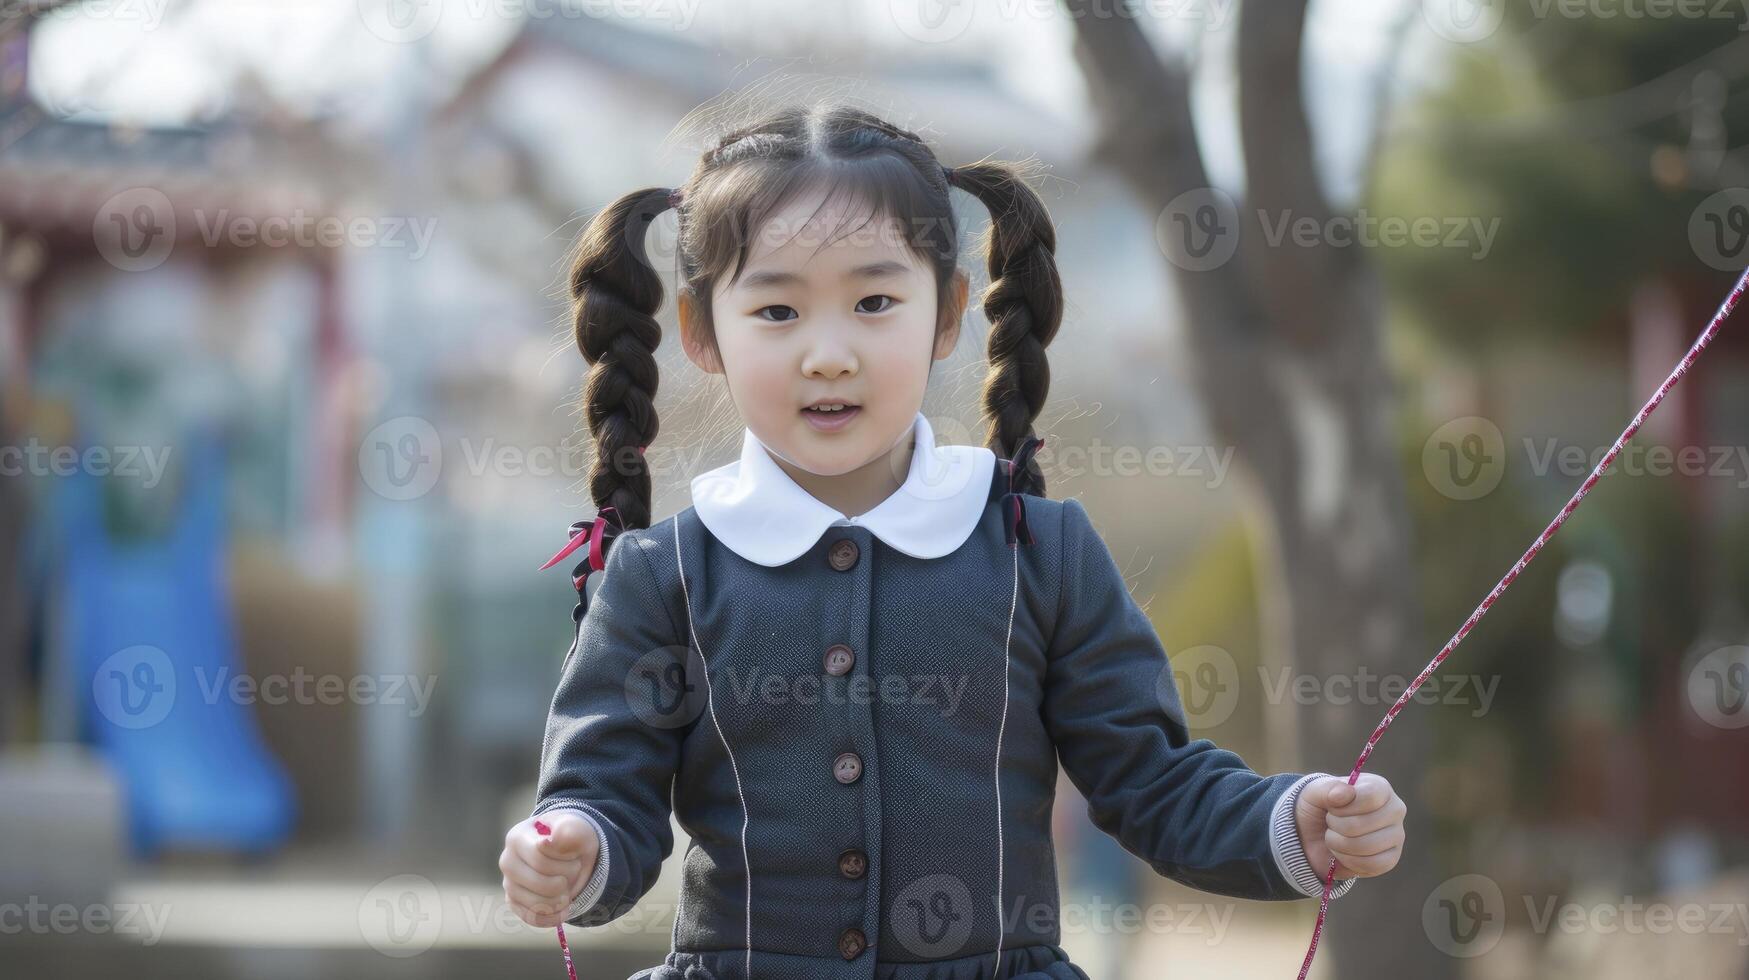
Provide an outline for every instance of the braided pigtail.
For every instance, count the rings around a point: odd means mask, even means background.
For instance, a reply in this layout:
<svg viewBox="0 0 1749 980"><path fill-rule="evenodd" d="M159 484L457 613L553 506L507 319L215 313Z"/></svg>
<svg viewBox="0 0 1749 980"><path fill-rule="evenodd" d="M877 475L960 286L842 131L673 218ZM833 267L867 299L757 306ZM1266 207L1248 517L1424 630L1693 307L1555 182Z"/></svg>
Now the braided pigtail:
<svg viewBox="0 0 1749 980"><path fill-rule="evenodd" d="M652 500L651 476L643 453L660 431L654 400L658 386L658 366L654 355L662 333L655 317L663 298L662 283L647 257L644 241L651 220L680 201L678 190L651 188L626 194L597 214L578 241L568 280L573 303L575 342L591 366L582 403L597 451L589 473L590 492L599 512L610 512L620 528L645 528L650 525Z"/></svg>
<svg viewBox="0 0 1749 980"><path fill-rule="evenodd" d="M1063 294L1054 255L1056 233L1042 201L1010 165L986 161L946 171L949 182L978 198L989 209L991 223L985 247L989 279L980 301L991 324L987 343L988 373L981 397L988 428L987 445L998 457L1023 461L1012 482L1018 491L1039 496L1047 495L1042 472L1030 462L1029 441L1038 441L1032 429L1049 391L1050 374L1045 349L1057 332L1063 313Z"/></svg>

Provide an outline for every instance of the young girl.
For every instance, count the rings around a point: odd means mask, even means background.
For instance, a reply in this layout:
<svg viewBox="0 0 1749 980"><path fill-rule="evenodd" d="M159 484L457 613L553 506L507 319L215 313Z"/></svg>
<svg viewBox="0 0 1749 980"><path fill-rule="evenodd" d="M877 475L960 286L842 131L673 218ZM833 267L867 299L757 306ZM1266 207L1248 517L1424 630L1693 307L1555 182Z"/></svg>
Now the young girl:
<svg viewBox="0 0 1749 980"><path fill-rule="evenodd" d="M599 926L627 913L649 891L673 845L670 812L688 833L669 955L632 980L998 980L1088 980L1061 949L1050 819L1058 760L1087 800L1092 821L1163 876L1212 893L1254 899L1318 897L1332 856L1341 885L1390 870L1402 849L1404 804L1381 776L1257 775L1236 755L1190 735L1166 653L1080 503L1046 498L1032 427L1048 392L1046 353L1063 311L1047 211L1013 168L995 162L945 169L919 137L855 108L796 108L724 137L681 188L640 190L611 203L584 232L571 274L577 342L592 367L584 399L598 454L590 479L598 517L576 524L570 545L590 554L574 571L576 632L550 709L533 815L510 829L500 861L507 901L531 925ZM684 352L703 371L722 375L746 427L739 460L691 479L693 506L652 525L645 449L654 441L661 286L642 245L649 221L670 205L679 208L680 320ZM949 195L954 186L980 199L992 215L984 309L989 319L986 446L940 445L920 408L932 363L953 351L968 292Z"/></svg>

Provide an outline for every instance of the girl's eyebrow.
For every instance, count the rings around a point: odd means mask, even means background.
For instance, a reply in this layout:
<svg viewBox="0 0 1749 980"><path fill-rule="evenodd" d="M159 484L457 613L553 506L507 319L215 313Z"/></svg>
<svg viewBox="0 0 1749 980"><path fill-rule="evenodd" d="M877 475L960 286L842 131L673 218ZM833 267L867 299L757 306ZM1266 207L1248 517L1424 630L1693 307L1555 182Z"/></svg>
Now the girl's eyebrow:
<svg viewBox="0 0 1749 980"><path fill-rule="evenodd" d="M909 271L902 263L892 260L884 260L855 267L847 272L845 279L872 279L901 277ZM794 285L802 283L802 277L794 273L768 270L751 273L742 279L742 288L753 289L774 286Z"/></svg>

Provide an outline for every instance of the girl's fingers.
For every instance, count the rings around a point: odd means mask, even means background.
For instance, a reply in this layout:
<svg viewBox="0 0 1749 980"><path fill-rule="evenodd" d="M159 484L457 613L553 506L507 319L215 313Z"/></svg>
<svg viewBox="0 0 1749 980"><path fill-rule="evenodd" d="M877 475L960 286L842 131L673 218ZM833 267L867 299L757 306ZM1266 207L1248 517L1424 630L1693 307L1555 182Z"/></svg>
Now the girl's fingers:
<svg viewBox="0 0 1749 980"><path fill-rule="evenodd" d="M1352 866L1355 861L1380 854L1400 845L1405 840L1401 827L1393 826L1355 837L1348 837L1334 830L1327 831L1324 842L1337 859Z"/></svg>
<svg viewBox="0 0 1749 980"><path fill-rule="evenodd" d="M545 852L538 844L539 836L519 835L510 842L510 849L521 862L539 873L564 877L568 879L578 874L581 862L575 859L563 860L554 857Z"/></svg>
<svg viewBox="0 0 1749 980"><path fill-rule="evenodd" d="M506 866L501 868L505 879L536 894L558 897L569 895L571 880L564 875L545 874L513 860Z"/></svg>
<svg viewBox="0 0 1749 980"><path fill-rule="evenodd" d="M1356 837L1395 825L1400 825L1406 812L1406 804L1399 798L1394 798L1384 805L1369 812L1350 815L1331 813L1326 816L1327 827L1350 837Z"/></svg>
<svg viewBox="0 0 1749 980"><path fill-rule="evenodd" d="M1384 874L1394 868L1401 856L1401 847L1397 846L1371 856L1359 857L1338 861L1337 878L1358 877L1370 877Z"/></svg>
<svg viewBox="0 0 1749 980"><path fill-rule="evenodd" d="M551 896L536 893L506 878L505 885L506 898L514 905L537 915L553 916L563 912L569 903L561 904L559 900Z"/></svg>
<svg viewBox="0 0 1749 980"><path fill-rule="evenodd" d="M1370 773L1361 773L1352 786L1354 797L1346 803L1327 802L1325 808L1329 814L1351 816L1362 815L1378 810L1392 798L1393 793L1389 783L1383 777ZM1344 778L1340 783L1347 783Z"/></svg>

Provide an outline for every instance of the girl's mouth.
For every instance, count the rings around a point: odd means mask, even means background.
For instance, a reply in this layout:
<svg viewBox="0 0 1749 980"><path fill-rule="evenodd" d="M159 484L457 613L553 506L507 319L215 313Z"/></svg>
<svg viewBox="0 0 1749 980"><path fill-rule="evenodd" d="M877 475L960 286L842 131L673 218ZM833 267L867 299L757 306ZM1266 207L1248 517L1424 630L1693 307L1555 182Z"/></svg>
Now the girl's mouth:
<svg viewBox="0 0 1749 980"><path fill-rule="evenodd" d="M841 407L805 408L800 412L811 426L818 431L827 432L837 431L845 427L860 414L860 406L846 406Z"/></svg>

